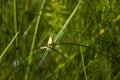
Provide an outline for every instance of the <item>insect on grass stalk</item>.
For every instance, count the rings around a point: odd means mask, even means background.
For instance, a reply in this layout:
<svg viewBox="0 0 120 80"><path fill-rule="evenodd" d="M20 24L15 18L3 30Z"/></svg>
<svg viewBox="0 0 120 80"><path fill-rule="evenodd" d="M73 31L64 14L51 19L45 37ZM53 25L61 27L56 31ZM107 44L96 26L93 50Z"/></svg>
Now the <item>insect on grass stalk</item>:
<svg viewBox="0 0 120 80"><path fill-rule="evenodd" d="M79 8L83 5L79 5L82 4L82 0L79 0L78 4L76 6L71 14L68 18L65 23L59 31L57 35L55 37L53 41L54 41L55 44L62 36L63 36L64 32L67 27L67 26L70 22L70 21L73 17L78 9ZM46 48L46 50L42 58L42 61L43 59L44 61L46 57L51 50L52 49ZM40 65L42 64L42 62L41 60Z"/></svg>

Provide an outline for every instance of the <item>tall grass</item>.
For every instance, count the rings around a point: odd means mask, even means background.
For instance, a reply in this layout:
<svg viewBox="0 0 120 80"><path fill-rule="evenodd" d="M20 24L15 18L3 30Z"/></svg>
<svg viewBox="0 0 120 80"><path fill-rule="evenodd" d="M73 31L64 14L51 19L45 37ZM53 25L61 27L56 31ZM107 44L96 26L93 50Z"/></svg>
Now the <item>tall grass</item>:
<svg viewBox="0 0 120 80"><path fill-rule="evenodd" d="M30 1L30 0L23 1L13 0L14 1L8 0L1 0L0 3L0 61L1 59L0 66L0 80L62 80L119 80L120 74L119 67L120 69L120 54L119 56L120 50L120 35L119 31L120 11L119 0L111 0L113 1L105 0L97 0L99 1L94 0L90 1L91 0L44 0L40 1L38 0L34 0ZM53 37L53 44L47 44L49 37Z"/></svg>
<svg viewBox="0 0 120 80"><path fill-rule="evenodd" d="M38 29L39 23L41 16L42 12L45 2L45 0L43 0L41 6L39 13L38 19L37 20L35 29L34 33L31 47L28 60L28 65L26 70L25 79L26 80L28 80L29 75L28 75L30 70L30 66L32 62L33 49L34 49L36 37Z"/></svg>

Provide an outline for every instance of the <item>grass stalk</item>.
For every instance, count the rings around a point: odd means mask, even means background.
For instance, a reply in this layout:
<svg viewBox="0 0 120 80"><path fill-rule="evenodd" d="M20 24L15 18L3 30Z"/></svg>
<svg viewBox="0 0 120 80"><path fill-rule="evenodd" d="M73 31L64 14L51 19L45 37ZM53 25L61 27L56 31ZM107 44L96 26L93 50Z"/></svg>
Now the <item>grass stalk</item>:
<svg viewBox="0 0 120 80"><path fill-rule="evenodd" d="M83 5L79 5L82 3L82 0L80 0L75 8L69 17L66 21L62 28L61 29L56 36L54 40L54 42L55 42L63 36L64 32L67 27L67 26L72 18L75 14L78 8L79 8Z"/></svg>
<svg viewBox="0 0 120 80"><path fill-rule="evenodd" d="M28 74L30 70L30 64L32 63L32 59L33 51L35 43L37 32L39 24L40 18L41 18L42 10L44 6L45 2L45 0L43 0L41 6L39 13L39 15L37 19L37 23L36 24L34 33L31 47L28 59L28 65L26 70L25 79L26 80L28 80Z"/></svg>
<svg viewBox="0 0 120 80"><path fill-rule="evenodd" d="M0 56L0 60L2 60L3 57L13 42L17 37L18 33L19 32L17 32L10 42L1 54Z"/></svg>
<svg viewBox="0 0 120 80"><path fill-rule="evenodd" d="M27 35L29 31L33 25L33 22L34 24L37 18L36 16L28 27L23 34L22 38L24 39Z"/></svg>
<svg viewBox="0 0 120 80"><path fill-rule="evenodd" d="M16 4L16 0L14 0L14 27L15 33L16 33L18 29L17 28L17 17ZM18 47L18 38L16 38L16 47Z"/></svg>
<svg viewBox="0 0 120 80"><path fill-rule="evenodd" d="M17 21L17 9L15 8L17 8L16 4L17 6L16 1L17 0L14 0L14 26L15 34L18 30ZM16 44L15 42L16 48L16 55L18 57L16 57L18 61L19 57L19 50L18 52L19 45L19 41L17 36L15 40ZM19 80L19 70L18 72L18 80ZM18 68L18 67L17 66L17 68Z"/></svg>
<svg viewBox="0 0 120 80"><path fill-rule="evenodd" d="M81 59L83 67L84 74L85 76L85 80L89 80L87 78L86 68L84 62L84 58L83 54L82 50L83 52L82 47L80 47Z"/></svg>

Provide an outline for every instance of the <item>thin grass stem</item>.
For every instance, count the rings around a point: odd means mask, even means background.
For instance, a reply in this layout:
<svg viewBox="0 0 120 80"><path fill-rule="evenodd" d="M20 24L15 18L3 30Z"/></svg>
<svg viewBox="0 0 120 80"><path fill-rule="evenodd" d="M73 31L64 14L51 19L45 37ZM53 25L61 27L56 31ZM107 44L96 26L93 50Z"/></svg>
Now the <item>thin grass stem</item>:
<svg viewBox="0 0 120 80"><path fill-rule="evenodd" d="M44 6L45 2L45 0L43 0L41 6L39 13L39 14L36 25L34 33L31 47L28 59L28 65L26 69L25 80L28 80L28 74L30 70L30 64L32 63L32 59L33 51L35 43L37 32L39 24L40 18L41 18L42 10Z"/></svg>
<svg viewBox="0 0 120 80"><path fill-rule="evenodd" d="M87 78L86 68L84 62L84 58L83 54L82 47L80 47L81 58L82 60L83 69L85 77L85 80L89 80Z"/></svg>
<svg viewBox="0 0 120 80"><path fill-rule="evenodd" d="M56 36L54 40L54 42L55 42L63 36L64 32L67 27L67 25L68 25L70 21L73 17L78 9L79 8L83 5L79 5L82 3L82 0L80 0L75 8L69 17L66 21L62 28L61 29Z"/></svg>
<svg viewBox="0 0 120 80"><path fill-rule="evenodd" d="M17 37L18 36L18 32L17 32L10 42L1 54L0 56L0 60L2 60L3 57L13 42Z"/></svg>

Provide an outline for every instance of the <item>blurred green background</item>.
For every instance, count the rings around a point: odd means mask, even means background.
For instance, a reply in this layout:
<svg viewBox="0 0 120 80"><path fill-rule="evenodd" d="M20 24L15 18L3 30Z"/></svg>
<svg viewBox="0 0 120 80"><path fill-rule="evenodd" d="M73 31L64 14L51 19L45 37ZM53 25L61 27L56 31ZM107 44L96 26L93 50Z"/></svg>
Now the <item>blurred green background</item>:
<svg viewBox="0 0 120 80"><path fill-rule="evenodd" d="M120 0L5 0L0 0L0 57L2 53L6 48L17 31L18 35L14 41L7 50L3 56L0 61L0 80L39 80L120 80ZM48 45L47 45L50 35L54 40L58 35L62 36L58 40L54 42L53 47L49 51L49 53L45 56L48 48L42 49L40 48ZM38 27L36 35L35 34L36 38L32 36L34 36L35 29L37 25L38 21ZM72 18L70 20L71 15L76 7L76 12L74 13ZM62 30L65 23L67 23L66 28ZM32 43L35 43L32 49ZM63 32L59 34L60 30ZM82 2L77 6L80 1ZM26 75L29 77L26 79ZM31 50L32 52L32 58L31 55ZM29 59L31 61L29 64ZM37 19L40 17L40 20ZM40 11L42 12L40 15ZM32 41L35 40L35 42Z"/></svg>

